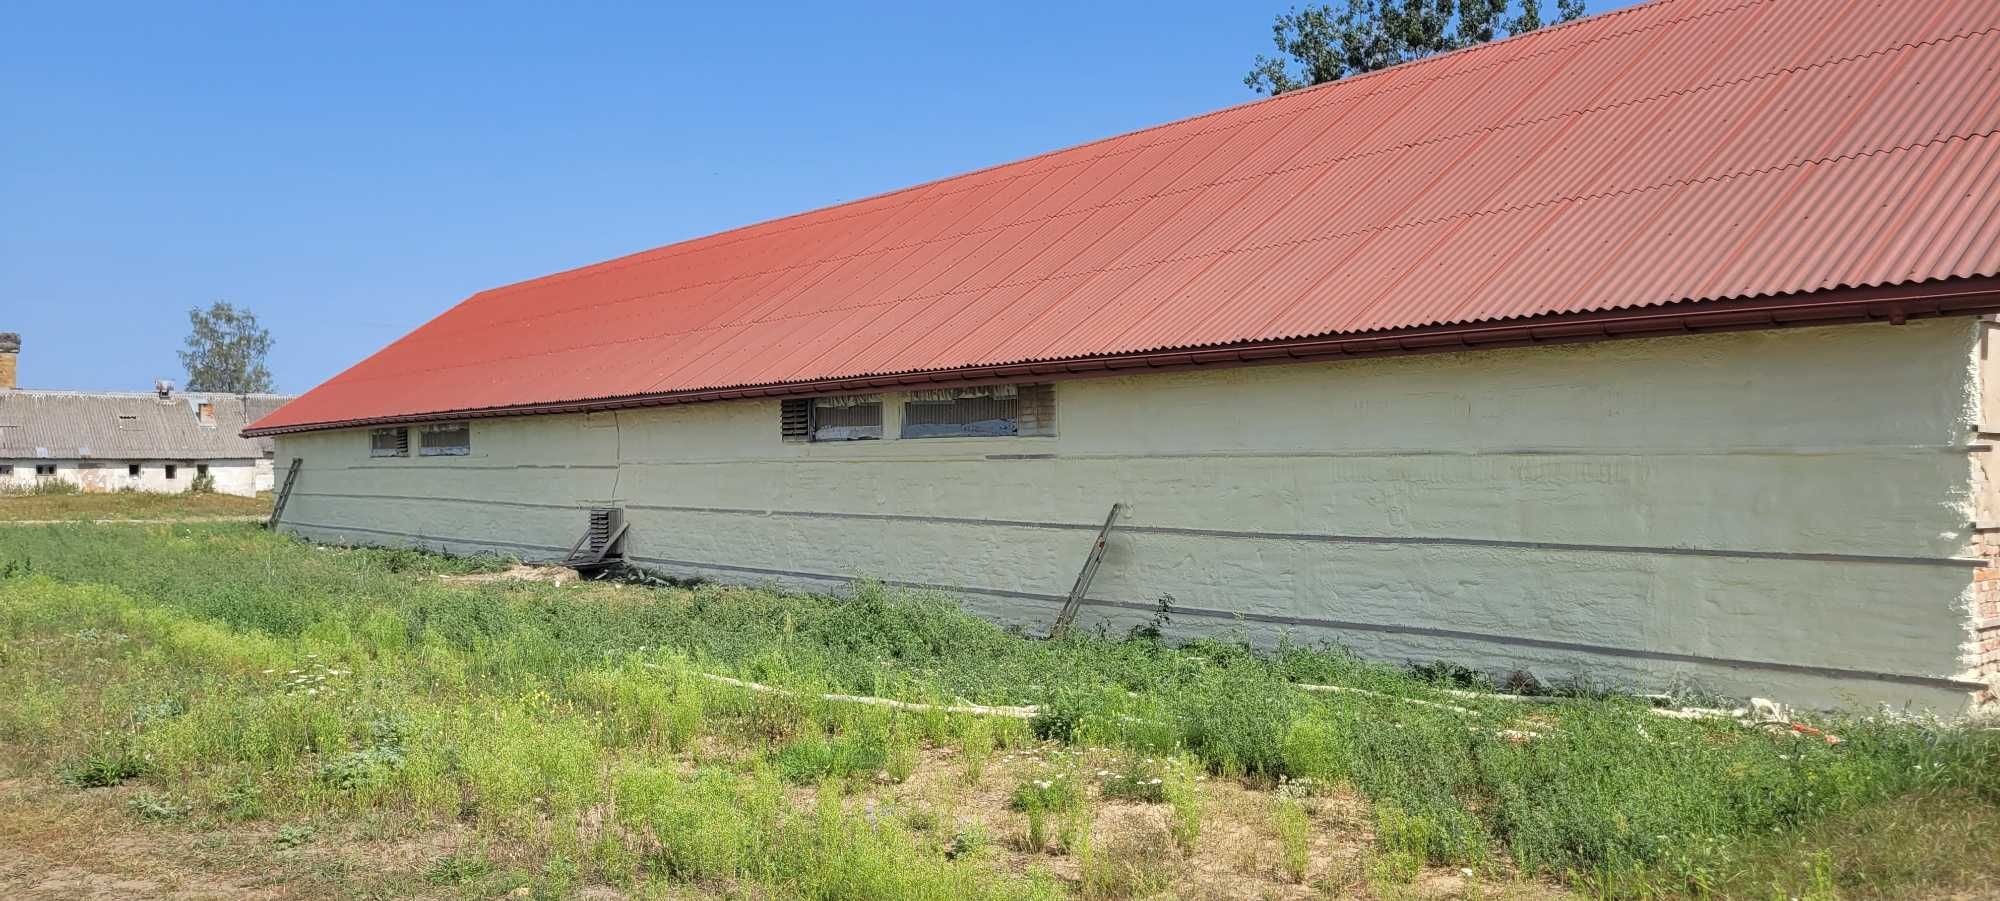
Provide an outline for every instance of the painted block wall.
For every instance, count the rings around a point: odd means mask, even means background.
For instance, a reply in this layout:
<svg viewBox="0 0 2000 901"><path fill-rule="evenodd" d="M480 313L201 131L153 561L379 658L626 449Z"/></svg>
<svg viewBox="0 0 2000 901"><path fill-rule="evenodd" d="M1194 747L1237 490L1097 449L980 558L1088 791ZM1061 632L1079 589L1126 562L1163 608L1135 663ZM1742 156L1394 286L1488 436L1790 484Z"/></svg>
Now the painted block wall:
<svg viewBox="0 0 2000 901"><path fill-rule="evenodd" d="M278 461L306 460L285 523L313 539L559 556L579 535L588 506L624 506L631 526L627 552L655 570L734 581L829 589L858 576L949 591L978 613L1040 632L1053 617L1111 503L1127 504L1082 618L1121 631L1170 595L1178 630L1239 633L1256 643L1333 641L1387 662L1444 660L1551 680L1578 677L1649 690L1688 686L1823 706L1895 705L1957 712L1978 688L1972 629L1973 517L1982 490L1972 437L1980 406L1977 321L1950 319L1071 380L1058 383L1055 437L906 439L819 445L780 442L778 400L747 400L607 413L475 420L469 457L369 458L366 429L280 437ZM884 433L894 434L898 399L889 395Z"/></svg>
<svg viewBox="0 0 2000 901"><path fill-rule="evenodd" d="M129 490L153 493L180 493L189 489L200 463L208 464L218 493L251 496L262 490L270 490L271 462L266 460L235 459L206 461L30 459L0 460L0 465L12 465L12 473L0 476L0 490L30 490L40 481L51 479L75 485L87 492L110 492ZM51 476L37 476L36 465L54 465L57 471ZM177 467L176 478L167 479L165 469L169 463ZM129 467L135 464L142 468L138 477L129 475Z"/></svg>

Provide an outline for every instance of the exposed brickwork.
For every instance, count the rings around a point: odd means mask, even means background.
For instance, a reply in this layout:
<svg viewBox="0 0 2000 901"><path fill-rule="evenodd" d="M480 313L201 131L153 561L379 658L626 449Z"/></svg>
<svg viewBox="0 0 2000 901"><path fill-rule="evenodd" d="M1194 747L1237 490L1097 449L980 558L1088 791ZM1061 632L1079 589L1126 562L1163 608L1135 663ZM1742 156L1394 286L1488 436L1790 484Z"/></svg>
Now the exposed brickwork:
<svg viewBox="0 0 2000 901"><path fill-rule="evenodd" d="M2000 700L2000 533L1982 532L1976 536L1974 548L1977 554L1989 561L1989 566L1974 573L1971 627L1976 653L1973 670L1977 677L1984 679L1991 686L1975 700L1979 705Z"/></svg>

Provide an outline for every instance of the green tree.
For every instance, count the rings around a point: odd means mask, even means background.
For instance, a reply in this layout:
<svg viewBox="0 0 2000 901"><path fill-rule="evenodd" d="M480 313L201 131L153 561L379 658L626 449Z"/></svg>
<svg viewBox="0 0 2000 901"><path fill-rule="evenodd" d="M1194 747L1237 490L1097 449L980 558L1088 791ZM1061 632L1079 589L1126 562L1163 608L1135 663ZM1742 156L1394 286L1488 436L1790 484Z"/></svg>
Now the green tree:
<svg viewBox="0 0 2000 901"><path fill-rule="evenodd" d="M1344 11L1329 4L1292 9L1276 17L1272 30L1279 57L1258 56L1244 83L1253 90L1274 95L1521 33L1544 27L1540 0L1349 0ZM1584 0L1556 0L1556 22L1569 22L1584 15Z"/></svg>
<svg viewBox="0 0 2000 901"><path fill-rule="evenodd" d="M206 310L195 308L189 311L191 330L186 340L186 349L179 354L187 375L186 389L190 391L241 393L271 392L273 385L264 360L273 342L267 330L259 326L255 315L246 309L238 309L228 302L218 301Z"/></svg>

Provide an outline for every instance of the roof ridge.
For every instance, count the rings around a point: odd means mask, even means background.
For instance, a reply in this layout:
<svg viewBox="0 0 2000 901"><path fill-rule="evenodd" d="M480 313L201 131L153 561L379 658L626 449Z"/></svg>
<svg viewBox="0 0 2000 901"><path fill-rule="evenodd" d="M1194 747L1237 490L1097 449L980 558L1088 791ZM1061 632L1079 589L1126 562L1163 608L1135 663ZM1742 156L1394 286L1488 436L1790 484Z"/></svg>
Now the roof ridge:
<svg viewBox="0 0 2000 901"><path fill-rule="evenodd" d="M1121 133L1093 139L845 201L841 201L717 231L475 292L467 301L510 293L518 289L563 282L587 273L614 272L657 256L675 257L667 252L699 242L712 246L727 246L731 241L717 240L764 226L804 219L818 214L869 203L1107 143L1172 128L1243 109L1319 93L1380 78L1532 38L1538 38L1588 23L1597 23L1653 7L1684 3L1692 0L1647 0L1639 3L1513 35L1407 61L1390 66L1194 114ZM1587 43L1598 43L1777 0L1744 0L1735 4L1596 38ZM1367 97L1507 65L1543 54L1533 54L1499 61L1489 66L1465 69L1362 96ZM1265 121L1276 116L1235 123L1231 128ZM1106 154L1067 165L1083 165L1110 156ZM1147 143L1133 150L1155 146ZM967 188L988 184L982 181ZM1210 132L1195 132L1191 137Z"/></svg>
<svg viewBox="0 0 2000 901"><path fill-rule="evenodd" d="M159 397L156 391L99 391L84 389L23 388L0 390L0 397L31 394L40 395L115 398L153 399ZM246 393L215 391L189 391L176 389L169 395L169 399L187 397L218 398L222 397L287 399L299 396L272 392L258 392Z"/></svg>

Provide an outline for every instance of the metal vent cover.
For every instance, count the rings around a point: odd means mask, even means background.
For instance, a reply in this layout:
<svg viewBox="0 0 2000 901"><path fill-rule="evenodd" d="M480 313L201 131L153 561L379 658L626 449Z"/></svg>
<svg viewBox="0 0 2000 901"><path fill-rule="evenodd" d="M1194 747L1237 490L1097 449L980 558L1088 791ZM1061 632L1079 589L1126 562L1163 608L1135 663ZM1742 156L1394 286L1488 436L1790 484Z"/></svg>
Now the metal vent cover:
<svg viewBox="0 0 2000 901"><path fill-rule="evenodd" d="M781 437L784 442L805 442L811 439L811 420L812 398L789 398L781 400Z"/></svg>

